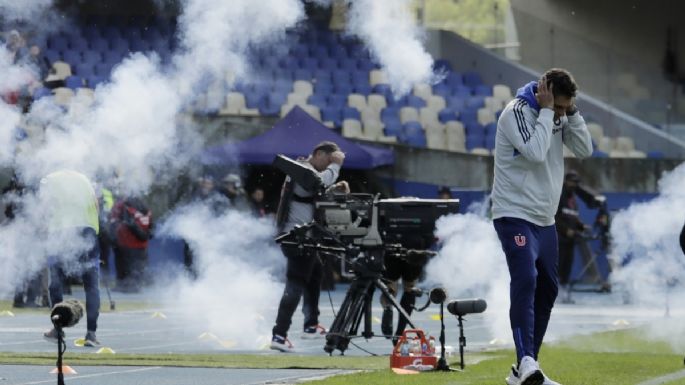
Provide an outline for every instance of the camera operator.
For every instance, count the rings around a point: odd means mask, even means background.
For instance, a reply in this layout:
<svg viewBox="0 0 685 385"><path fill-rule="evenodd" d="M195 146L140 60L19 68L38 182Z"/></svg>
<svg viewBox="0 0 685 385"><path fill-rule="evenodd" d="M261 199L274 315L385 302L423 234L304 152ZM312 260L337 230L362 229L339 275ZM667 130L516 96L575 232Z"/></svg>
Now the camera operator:
<svg viewBox="0 0 685 385"><path fill-rule="evenodd" d="M428 261L428 257L424 255L413 255L410 257L401 257L386 254L384 261L385 269L383 276L389 290L393 295L397 295L399 286L400 278L402 281L403 291L402 296L399 302L401 307L406 311L408 315L412 314L417 296L420 292L415 286L422 273L424 268ZM386 297L382 295L381 302L383 309L381 324L381 332L388 338L392 338L393 347L396 344L399 337L403 332L407 325L407 319L401 315L394 335L392 330L393 326L393 308L391 303ZM407 248L412 249L423 250L430 249L431 245L419 236L413 237L407 236L402 240L402 245Z"/></svg>
<svg viewBox="0 0 685 385"><path fill-rule="evenodd" d="M590 228L581 221L579 215L578 206L575 192L580 182L580 178L577 172L571 170L565 176L558 208L555 216L556 228L558 236L559 250L559 283L567 291L574 257L576 241L578 234L586 231Z"/></svg>
<svg viewBox="0 0 685 385"><path fill-rule="evenodd" d="M293 346L287 338L287 333L292 321L292 316L297 308L301 297L303 297L304 329L303 338L312 338L323 337L327 331L318 323L319 310L318 306L322 276L322 263L316 251L291 246L281 245L282 250L287 259L286 284L279 306L275 325L272 331L271 349L287 352L293 351ZM314 216L314 193L306 190L287 176L282 189L277 216L278 233L288 232L298 225L303 225L312 221ZM336 183L345 156L336 143L325 141L317 145L307 159L297 159L301 164L315 171L319 176L325 187L337 189L349 194L349 185L343 181Z"/></svg>

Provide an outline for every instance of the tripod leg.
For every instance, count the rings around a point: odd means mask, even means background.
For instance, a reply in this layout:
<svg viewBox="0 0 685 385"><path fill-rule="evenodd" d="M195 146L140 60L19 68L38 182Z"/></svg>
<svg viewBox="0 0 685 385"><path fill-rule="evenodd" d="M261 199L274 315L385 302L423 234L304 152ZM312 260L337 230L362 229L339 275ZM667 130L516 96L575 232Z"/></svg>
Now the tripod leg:
<svg viewBox="0 0 685 385"><path fill-rule="evenodd" d="M334 321L326 337L326 344L324 348L325 352L332 353L336 348L344 353L349 343L351 335L355 335L364 312L363 311L367 303L366 298L373 281L367 280L355 280L352 284Z"/></svg>
<svg viewBox="0 0 685 385"><path fill-rule="evenodd" d="M414 291L405 291L402 296L400 301L400 305L405 311L408 316L410 316L413 310L415 304L416 294ZM402 334L406 327L409 319L403 315L400 315L397 327L393 341L395 343L397 338Z"/></svg>
<svg viewBox="0 0 685 385"><path fill-rule="evenodd" d="M411 320L410 317L398 302L394 296L390 293L388 288L379 277L373 282L376 286L395 309L397 309L401 316L405 317L409 326L415 329L415 326Z"/></svg>

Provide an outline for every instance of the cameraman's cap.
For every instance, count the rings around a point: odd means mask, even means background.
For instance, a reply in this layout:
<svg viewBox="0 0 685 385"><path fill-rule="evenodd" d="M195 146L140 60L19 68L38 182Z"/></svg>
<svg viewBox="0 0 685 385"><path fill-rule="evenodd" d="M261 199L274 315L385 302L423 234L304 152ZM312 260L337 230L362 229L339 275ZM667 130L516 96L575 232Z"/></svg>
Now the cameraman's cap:
<svg viewBox="0 0 685 385"><path fill-rule="evenodd" d="M578 173L574 170L571 170L566 173L564 180L567 181L579 183L580 181L580 177Z"/></svg>
<svg viewBox="0 0 685 385"><path fill-rule="evenodd" d="M236 187L240 187L241 186L241 182L240 177L236 174L231 173L227 175L226 176L223 180L224 183L229 183L234 184Z"/></svg>

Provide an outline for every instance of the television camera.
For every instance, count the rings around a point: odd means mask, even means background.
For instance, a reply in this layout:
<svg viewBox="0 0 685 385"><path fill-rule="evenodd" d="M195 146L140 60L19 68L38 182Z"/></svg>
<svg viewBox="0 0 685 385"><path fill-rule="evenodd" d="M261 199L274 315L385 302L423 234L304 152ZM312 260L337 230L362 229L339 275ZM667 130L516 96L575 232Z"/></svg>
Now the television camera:
<svg viewBox="0 0 685 385"><path fill-rule="evenodd" d="M363 338L373 338L371 311L374 290L378 288L398 312L407 319L410 326L414 327L410 318L381 279L384 268L384 259L389 256L410 260L435 255L429 249L435 239L433 234L436 221L440 216L459 212L459 199L440 200L409 198L379 199L378 195L356 193L343 194L327 190L316 173L309 168L283 155L277 155L273 162L274 166L288 175L295 182L314 195L314 220L277 237L276 243L313 249L321 253L328 253L342 259L350 269L353 277L351 285L327 335L324 350L330 354L337 349L344 353L352 337L356 335L363 320L364 324Z"/></svg>

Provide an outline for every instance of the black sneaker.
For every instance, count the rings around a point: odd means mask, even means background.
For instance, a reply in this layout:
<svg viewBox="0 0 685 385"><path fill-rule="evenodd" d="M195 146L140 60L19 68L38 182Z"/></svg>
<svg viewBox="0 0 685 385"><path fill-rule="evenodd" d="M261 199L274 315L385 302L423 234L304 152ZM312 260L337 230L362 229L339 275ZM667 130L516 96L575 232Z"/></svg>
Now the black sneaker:
<svg viewBox="0 0 685 385"><path fill-rule="evenodd" d="M100 345L100 342L97 340L96 335L94 331L88 331L85 337L84 346L91 347L95 347Z"/></svg>
<svg viewBox="0 0 685 385"><path fill-rule="evenodd" d="M285 337L278 335L273 335L272 340L270 345L270 349L279 351L284 352L293 352L295 351L294 347L290 341Z"/></svg>

